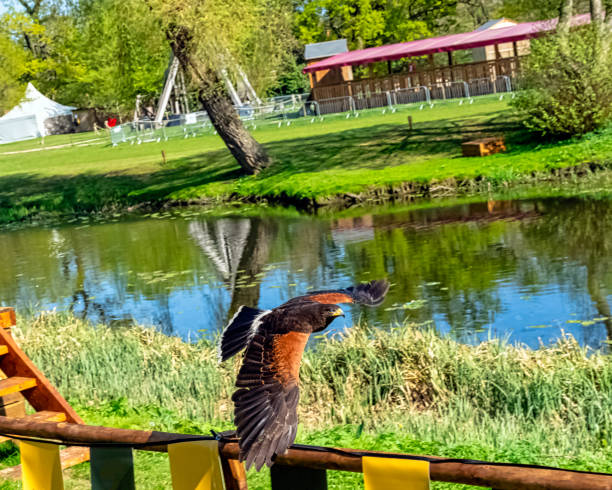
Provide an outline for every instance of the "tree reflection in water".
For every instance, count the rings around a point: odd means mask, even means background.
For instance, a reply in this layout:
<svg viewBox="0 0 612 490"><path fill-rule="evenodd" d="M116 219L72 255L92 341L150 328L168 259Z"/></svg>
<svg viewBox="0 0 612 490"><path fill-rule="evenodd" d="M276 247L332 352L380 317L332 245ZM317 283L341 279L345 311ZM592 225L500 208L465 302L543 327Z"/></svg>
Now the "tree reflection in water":
<svg viewBox="0 0 612 490"><path fill-rule="evenodd" d="M213 264L218 275L223 281L231 297L230 305L226 315L226 320L230 319L242 305L255 306L259 304L260 296L260 289L259 278L268 260L270 248L275 236L276 225L272 221L256 218L254 219L220 219L213 222L201 221L194 221L189 224L189 233Z"/></svg>
<svg viewBox="0 0 612 490"><path fill-rule="evenodd" d="M424 210L379 208L358 215L326 218L268 215L264 209L259 217L168 216L164 219L135 219L115 223L28 229L0 233L4 273L0 278L0 303L37 310L55 307L110 324L135 322L156 324L162 331L192 338L221 328L241 304L269 308L310 288L338 287L379 277L389 277L394 284L382 309L348 309L347 326L360 319L383 327L405 318L419 322L433 320L438 329L468 343L506 334L535 347L542 341L552 342L564 328L584 343L597 347L612 334L609 294L612 280L609 263L612 255L612 201L583 199L548 199L529 201L495 201Z"/></svg>

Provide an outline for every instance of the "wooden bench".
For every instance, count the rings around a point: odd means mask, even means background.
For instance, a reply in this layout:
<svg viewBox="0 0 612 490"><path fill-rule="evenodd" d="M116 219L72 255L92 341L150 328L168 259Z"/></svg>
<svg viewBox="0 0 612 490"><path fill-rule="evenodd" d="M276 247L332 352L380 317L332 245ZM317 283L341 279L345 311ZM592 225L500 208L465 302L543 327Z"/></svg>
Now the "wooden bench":
<svg viewBox="0 0 612 490"><path fill-rule="evenodd" d="M487 138L480 139L462 143L462 153L464 157L481 156L485 156L505 151L506 149L504 139L503 137L489 137Z"/></svg>

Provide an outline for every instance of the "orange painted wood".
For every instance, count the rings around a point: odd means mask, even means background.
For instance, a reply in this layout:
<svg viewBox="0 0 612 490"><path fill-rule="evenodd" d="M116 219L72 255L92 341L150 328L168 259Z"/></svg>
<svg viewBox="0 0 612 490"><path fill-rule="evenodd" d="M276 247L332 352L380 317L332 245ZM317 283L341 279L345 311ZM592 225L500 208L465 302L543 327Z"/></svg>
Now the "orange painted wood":
<svg viewBox="0 0 612 490"><path fill-rule="evenodd" d="M0 345L0 356L4 355L8 353L8 347L5 345Z"/></svg>
<svg viewBox="0 0 612 490"><path fill-rule="evenodd" d="M504 139L503 137L491 137L462 143L462 152L463 156L485 156L504 151L506 150Z"/></svg>
<svg viewBox="0 0 612 490"><path fill-rule="evenodd" d="M65 413L67 421L74 423L83 423L82 419L52 385L42 373L18 346L10 334L5 329L0 329L0 345L5 345L8 349L8 353L0 357L0 370L10 377L33 378L35 379L36 388L25 392L24 395L28 401L36 411L41 411L45 410Z"/></svg>
<svg viewBox="0 0 612 490"><path fill-rule="evenodd" d="M0 307L0 328L10 328L16 325L16 316L14 308L6 307Z"/></svg>
<svg viewBox="0 0 612 490"><path fill-rule="evenodd" d="M72 446L60 451L60 458L62 469L65 469L90 460L90 453L89 448L84 447Z"/></svg>
<svg viewBox="0 0 612 490"><path fill-rule="evenodd" d="M40 411L26 416L27 419L36 422L66 422L66 414L62 412L44 411Z"/></svg>
<svg viewBox="0 0 612 490"><path fill-rule="evenodd" d="M35 387L37 383L35 378L15 376L10 377L0 381L0 396L3 396L22 391Z"/></svg>

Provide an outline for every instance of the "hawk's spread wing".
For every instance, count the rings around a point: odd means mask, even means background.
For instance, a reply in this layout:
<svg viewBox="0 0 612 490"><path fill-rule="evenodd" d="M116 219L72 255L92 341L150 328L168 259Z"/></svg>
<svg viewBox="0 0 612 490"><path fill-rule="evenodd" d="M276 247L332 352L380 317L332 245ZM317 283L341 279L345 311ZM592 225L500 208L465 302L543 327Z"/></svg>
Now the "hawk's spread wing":
<svg viewBox="0 0 612 490"><path fill-rule="evenodd" d="M269 334L255 333L248 346L235 385L240 389L231 397L235 404L235 422L240 443L240 460L246 461L247 470L253 463L258 470L265 464L271 466L273 454L283 454L295 439L297 427L297 407L299 396L298 382L300 361L309 335L306 333L290 332L282 334Z"/></svg>
<svg viewBox="0 0 612 490"><path fill-rule="evenodd" d="M316 291L309 294L291 299L286 304L303 301L311 301L328 304L353 303L358 303L369 306L377 306L382 303L389 289L390 285L386 279L376 280L342 289L323 291Z"/></svg>
<svg viewBox="0 0 612 490"><path fill-rule="evenodd" d="M359 303L372 306L381 304L389 288L387 280L376 280L344 289L313 292L307 295L295 298L272 310L262 311L244 307L237 312L223 332L220 344L220 357L223 361L246 347L242 365L236 381L237 390L232 397L235 407L235 421L240 448L240 461L246 461L247 470L252 464L259 470L264 464L271 465L274 454L283 454L294 441L297 428L297 407L299 396L299 371L302 355L310 333L323 329L340 309L331 306L340 303Z"/></svg>

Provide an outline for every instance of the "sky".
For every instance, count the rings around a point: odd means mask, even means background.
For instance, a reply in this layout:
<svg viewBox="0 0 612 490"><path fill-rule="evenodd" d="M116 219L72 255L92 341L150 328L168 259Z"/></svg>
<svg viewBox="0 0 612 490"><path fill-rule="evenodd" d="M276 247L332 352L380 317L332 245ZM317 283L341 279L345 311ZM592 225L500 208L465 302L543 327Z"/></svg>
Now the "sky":
<svg viewBox="0 0 612 490"><path fill-rule="evenodd" d="M18 2L17 2L13 0L0 0L0 15L1 15L7 12L10 7L13 7L18 8Z"/></svg>

